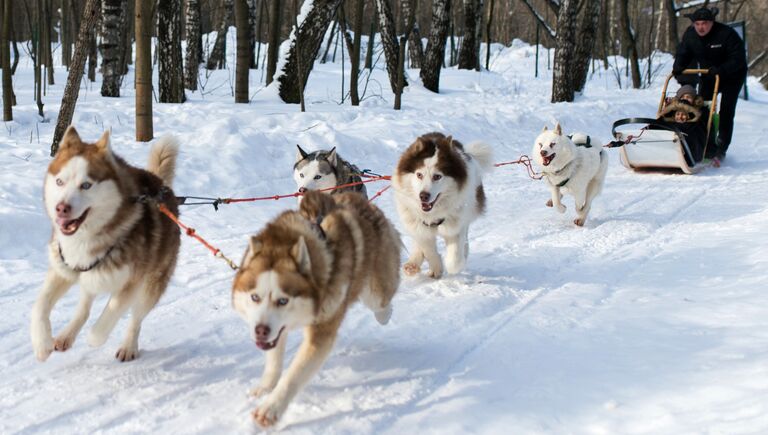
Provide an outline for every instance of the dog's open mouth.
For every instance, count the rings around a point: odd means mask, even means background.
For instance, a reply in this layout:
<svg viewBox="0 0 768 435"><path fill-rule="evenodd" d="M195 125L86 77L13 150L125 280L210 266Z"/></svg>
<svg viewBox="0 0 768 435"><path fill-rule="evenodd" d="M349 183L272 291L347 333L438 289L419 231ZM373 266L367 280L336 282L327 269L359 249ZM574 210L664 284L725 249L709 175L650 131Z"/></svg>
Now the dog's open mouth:
<svg viewBox="0 0 768 435"><path fill-rule="evenodd" d="M432 202L421 202L421 207L424 212L430 212L441 195L439 193Z"/></svg>
<svg viewBox="0 0 768 435"><path fill-rule="evenodd" d="M75 234L88 215L90 208L88 208L81 216L75 219L69 220L58 218L56 220L62 234L67 236Z"/></svg>
<svg viewBox="0 0 768 435"><path fill-rule="evenodd" d="M276 346L285 327L282 327L274 340L268 342L266 341L258 341L258 340L255 342L256 346L262 350L267 351L272 349Z"/></svg>
<svg viewBox="0 0 768 435"><path fill-rule="evenodd" d="M548 166L554 158L556 155L556 153L552 153L552 154L546 156L542 156L542 162L543 166Z"/></svg>

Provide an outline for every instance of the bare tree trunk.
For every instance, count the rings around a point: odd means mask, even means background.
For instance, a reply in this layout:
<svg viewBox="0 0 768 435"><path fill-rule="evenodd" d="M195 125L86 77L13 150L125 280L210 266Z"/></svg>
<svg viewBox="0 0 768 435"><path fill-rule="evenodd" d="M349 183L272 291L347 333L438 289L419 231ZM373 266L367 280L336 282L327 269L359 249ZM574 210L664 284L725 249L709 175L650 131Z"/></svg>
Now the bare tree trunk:
<svg viewBox="0 0 768 435"><path fill-rule="evenodd" d="M375 42L376 23L376 19L371 19L370 28L366 53L365 64L364 68L371 70L373 66L373 50Z"/></svg>
<svg viewBox="0 0 768 435"><path fill-rule="evenodd" d="M12 103L12 96L13 92L12 85L12 77L10 65L10 35L11 15L12 11L11 4L11 0L2 0L2 34L0 43L2 72L2 80L4 121L9 121L13 120Z"/></svg>
<svg viewBox="0 0 768 435"><path fill-rule="evenodd" d="M563 0L560 5L557 21L556 42L553 72L552 103L563 102L572 102L574 99L574 86L569 69L571 67L575 49L575 34L577 7L577 0Z"/></svg>
<svg viewBox="0 0 768 435"><path fill-rule="evenodd" d="M487 71L489 68L489 64L491 48L490 46L491 40L491 28L492 24L493 12L495 4L495 0L490 0L487 17L486 24L486 52L485 67Z"/></svg>
<svg viewBox="0 0 768 435"><path fill-rule="evenodd" d="M464 37L460 49L458 65L458 69L473 69L480 70L479 55L479 45L482 21L481 16L483 8L483 0L464 0L463 3L465 26L464 27Z"/></svg>
<svg viewBox="0 0 768 435"><path fill-rule="evenodd" d="M398 55L399 49L392 13L388 0L375 0L377 12L379 29L386 60L386 66L392 91L396 94L398 87ZM408 86L406 81L405 86Z"/></svg>
<svg viewBox="0 0 768 435"><path fill-rule="evenodd" d="M263 18L265 14L266 6L266 0L261 0L259 4L259 9L258 16L257 25L255 33L256 47L256 51L254 68L259 69L260 54L262 43L262 26Z"/></svg>
<svg viewBox="0 0 768 435"><path fill-rule="evenodd" d="M78 35L75 46L75 50L68 75L60 107L59 114L53 137L51 149L51 156L55 155L64 132L71 123L79 92L80 86L80 80L83 74L88 46L99 15L99 0L87 0L85 6Z"/></svg>
<svg viewBox="0 0 768 435"><path fill-rule="evenodd" d="M619 0L620 14L620 21L626 46L627 57L630 63L633 86L633 88L640 88L642 84L635 36L629 20L628 5L628 0Z"/></svg>
<svg viewBox="0 0 768 435"><path fill-rule="evenodd" d="M326 31L335 12L342 0L315 0L298 29L294 34L285 64L282 70L283 74L279 78L279 94L282 100L287 103L300 103L303 87L306 83Z"/></svg>
<svg viewBox="0 0 768 435"><path fill-rule="evenodd" d="M71 58L71 20L70 16L73 12L72 0L61 0L61 20L60 24L61 34L62 66L63 64L68 70Z"/></svg>
<svg viewBox="0 0 768 435"><path fill-rule="evenodd" d="M350 52L351 67L350 78L350 96L352 106L359 106L360 101L358 89L358 78L360 70L361 41L363 22L364 0L355 0L355 16L354 33L353 46Z"/></svg>
<svg viewBox="0 0 768 435"><path fill-rule="evenodd" d="M185 88L196 92L197 89L199 67L201 60L199 56L201 28L200 19L200 0L186 0L186 39L187 43L186 47L185 66Z"/></svg>
<svg viewBox="0 0 768 435"><path fill-rule="evenodd" d="M102 0L102 20L101 24L102 34L100 49L102 56L102 69L103 80L101 90L101 95L107 97L119 97L122 72L121 55L123 44L121 32L125 9L127 4L126 0Z"/></svg>
<svg viewBox="0 0 768 435"><path fill-rule="evenodd" d="M415 19L418 12L418 0L401 0L401 9L402 19L404 23L413 23L412 27L404 29L404 33L408 33L408 51L410 59L410 68L420 68L423 56L423 47L421 41L420 29L417 18Z"/></svg>
<svg viewBox="0 0 768 435"><path fill-rule="evenodd" d="M320 57L319 62L324 65L327 61L328 54L331 46L334 40L337 36L337 32L336 27L338 23L338 20L334 20L331 25L331 31L329 32L329 36L324 53ZM334 56L335 58L335 51Z"/></svg>
<svg viewBox="0 0 768 435"><path fill-rule="evenodd" d="M578 43L574 55L572 62L571 73L574 90L579 92L583 90L586 83L589 68L589 64L594 48L599 21L601 8L601 0L583 0L587 3L580 22L577 39Z"/></svg>
<svg viewBox="0 0 768 435"><path fill-rule="evenodd" d="M135 4L133 0L126 0L126 11L122 13L124 19L121 26L122 30L121 31L123 48L121 50L121 74L124 76L128 73L128 65L133 64L133 39L135 31L135 26L134 22L135 16ZM124 77L121 77L121 84Z"/></svg>
<svg viewBox="0 0 768 435"><path fill-rule="evenodd" d="M97 31L98 23L99 18L97 16L97 22L95 26L91 30L89 37L88 62L88 78L90 82L95 82L96 78L96 71L98 63Z"/></svg>
<svg viewBox="0 0 768 435"><path fill-rule="evenodd" d="M51 46L52 40L51 6L50 4L51 0L43 0L43 14L42 31L44 62L46 69L47 81L48 85L55 85L54 76L53 59Z"/></svg>
<svg viewBox="0 0 768 435"><path fill-rule="evenodd" d="M257 9L256 0L247 0L248 14L249 38L249 69L256 68L256 57L255 59L256 42L258 37L257 20Z"/></svg>
<svg viewBox="0 0 768 435"><path fill-rule="evenodd" d="M445 48L448 31L451 0L433 0L432 5L432 23L420 74L424 87L436 93L439 92L439 85L440 73L445 57Z"/></svg>
<svg viewBox="0 0 768 435"><path fill-rule="evenodd" d="M153 138L152 100L152 68L151 47L152 25L152 5L145 0L135 0L135 32L136 44L135 77L136 99L135 105L136 115L136 141L147 142Z"/></svg>
<svg viewBox="0 0 768 435"><path fill-rule="evenodd" d="M676 50L679 43L677 20L675 6L675 0L666 0L665 7L668 18L668 51L673 52Z"/></svg>
<svg viewBox="0 0 768 435"><path fill-rule="evenodd" d="M159 61L158 69L159 81L159 101L163 103L181 103L185 102L183 68L181 50L181 0L159 0L157 5L158 9L158 23L157 46Z"/></svg>
<svg viewBox="0 0 768 435"><path fill-rule="evenodd" d="M236 39L237 37L236 54L235 93L235 103L248 103L249 99L249 75L251 58L250 54L252 54L250 33L251 25L249 21L249 6L247 0L235 0Z"/></svg>
<svg viewBox="0 0 768 435"><path fill-rule="evenodd" d="M273 81L275 73L279 54L280 36L280 30L282 11L282 2L279 0L271 0L270 5L269 17L270 21L269 26L269 40L267 66L266 85L268 85Z"/></svg>
<svg viewBox="0 0 768 435"><path fill-rule="evenodd" d="M206 66L209 70L226 68L226 42L229 23L232 19L233 3L234 0L223 0L222 6L223 10L222 18L217 29L217 36L213 48L210 53Z"/></svg>

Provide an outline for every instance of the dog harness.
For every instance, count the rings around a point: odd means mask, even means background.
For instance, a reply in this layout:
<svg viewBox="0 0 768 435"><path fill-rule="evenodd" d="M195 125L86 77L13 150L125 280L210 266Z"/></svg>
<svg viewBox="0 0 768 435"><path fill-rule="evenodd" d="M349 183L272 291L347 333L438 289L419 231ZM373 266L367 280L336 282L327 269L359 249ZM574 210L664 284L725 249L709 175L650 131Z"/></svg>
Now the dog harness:
<svg viewBox="0 0 768 435"><path fill-rule="evenodd" d="M63 255L63 252L60 244L58 244L58 250L60 258L63 264L74 271L79 272L85 272L89 271L93 269L101 263L104 259L108 257L115 247L117 245L112 245L105 253L104 255L98 258L91 264L85 267L73 267L67 263Z"/></svg>
<svg viewBox="0 0 768 435"><path fill-rule="evenodd" d="M430 223L425 222L427 221L422 221L422 224L428 227L434 228L444 223L445 219L446 218L442 218Z"/></svg>

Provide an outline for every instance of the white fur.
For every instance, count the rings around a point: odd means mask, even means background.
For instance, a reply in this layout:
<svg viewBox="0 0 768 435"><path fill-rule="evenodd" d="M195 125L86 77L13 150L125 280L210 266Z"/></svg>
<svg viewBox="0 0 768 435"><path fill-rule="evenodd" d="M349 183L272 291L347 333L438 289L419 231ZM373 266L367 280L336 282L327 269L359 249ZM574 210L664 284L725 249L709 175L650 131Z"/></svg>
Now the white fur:
<svg viewBox="0 0 768 435"><path fill-rule="evenodd" d="M559 123L554 130L544 129L534 142L532 153L533 159L543 174L543 178L550 188L551 198L546 204L555 208L561 213L565 213L566 208L561 201L563 193L568 193L574 197L577 216L573 223L582 227L586 221L593 199L601 192L607 170L608 162L607 155L603 152L599 141L593 138L591 147L578 146L567 136L562 134ZM574 133L573 139L582 143L586 140L586 134L580 133ZM545 157L549 157L555 154L548 165L545 165ZM564 186L558 186L564 182Z"/></svg>
<svg viewBox="0 0 768 435"><path fill-rule="evenodd" d="M476 188L482 184L481 174L492 167L492 150L488 145L477 142L467 147L466 152L470 158L464 158L468 175L466 182L460 187L457 182L441 173L437 167L439 152L424 161L424 166L413 173L396 173L392 180L396 193L395 200L397 209L404 227L414 240L409 258L404 266L405 274L412 275L418 273L424 260L429 264L429 277L438 278L443 274L443 261L437 250L437 235L444 237L446 244L445 270L451 274L459 273L465 266L468 253L468 230L470 223L480 216L476 199ZM432 199L437 198L431 210L426 212L422 209L419 197L420 192L428 192ZM438 221L444 219L440 225L434 226L424 225ZM435 181L434 175L441 177Z"/></svg>

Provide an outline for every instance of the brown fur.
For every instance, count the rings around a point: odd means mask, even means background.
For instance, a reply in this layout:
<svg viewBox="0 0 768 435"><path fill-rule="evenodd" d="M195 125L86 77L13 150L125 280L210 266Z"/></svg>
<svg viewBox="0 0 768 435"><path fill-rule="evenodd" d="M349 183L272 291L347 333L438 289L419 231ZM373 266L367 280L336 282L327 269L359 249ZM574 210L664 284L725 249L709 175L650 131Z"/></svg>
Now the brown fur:
<svg viewBox="0 0 768 435"><path fill-rule="evenodd" d="M675 122L675 113L678 111L682 111L688 114L688 122L698 122L702 115L703 99L700 95L695 97L694 104L689 104L688 102L681 100L676 97L671 99L671 100L662 110L659 117L669 122Z"/></svg>
<svg viewBox="0 0 768 435"><path fill-rule="evenodd" d="M401 156L397 168L397 173L412 173L424 165L424 160L434 156L439 150L439 159L437 165L438 169L446 176L453 177L460 188L464 185L468 176L466 166L460 154L464 154L464 149L462 144L451 137L438 132L433 132L418 137Z"/></svg>

